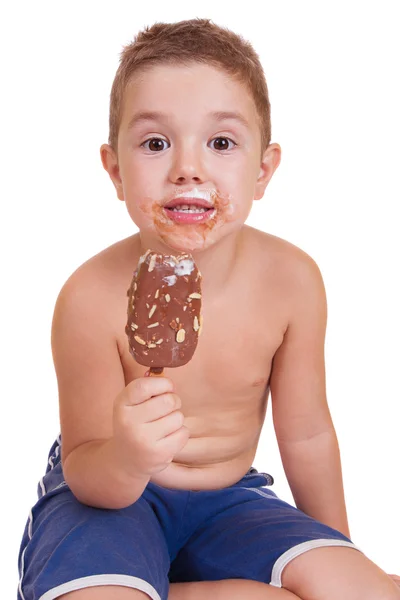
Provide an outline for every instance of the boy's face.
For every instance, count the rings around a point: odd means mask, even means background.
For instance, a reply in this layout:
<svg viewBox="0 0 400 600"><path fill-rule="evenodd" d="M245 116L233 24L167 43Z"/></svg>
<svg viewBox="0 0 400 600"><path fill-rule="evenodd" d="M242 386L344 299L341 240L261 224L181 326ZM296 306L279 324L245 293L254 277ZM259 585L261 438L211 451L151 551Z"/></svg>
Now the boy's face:
<svg viewBox="0 0 400 600"><path fill-rule="evenodd" d="M240 229L248 216L254 199L260 199L280 160L280 146L271 143L260 161L261 141L254 101L243 85L233 80L226 74L208 65L195 64L189 67L160 65L134 78L125 91L118 140L117 155L107 143L101 147L102 162L116 187L118 198L125 201L129 214L140 230L143 242L149 247L160 249L161 241L170 248L194 252L204 250L224 237ZM214 113L237 112L247 121L247 125L234 118L219 120ZM163 113L165 117L134 120L139 114L151 112ZM200 195L207 205L202 208L198 206ZM176 195L183 193L186 197L176 200ZM184 205L193 210L206 212L188 212Z"/></svg>

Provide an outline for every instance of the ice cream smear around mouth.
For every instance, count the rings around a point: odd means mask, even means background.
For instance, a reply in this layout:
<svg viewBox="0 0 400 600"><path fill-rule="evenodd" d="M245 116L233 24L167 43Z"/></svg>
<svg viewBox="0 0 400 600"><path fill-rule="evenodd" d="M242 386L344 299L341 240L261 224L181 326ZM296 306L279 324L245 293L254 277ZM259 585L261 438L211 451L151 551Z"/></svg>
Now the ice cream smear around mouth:
<svg viewBox="0 0 400 600"><path fill-rule="evenodd" d="M144 198L139 204L139 208L147 218L150 227L169 247L185 252L194 251L208 247L218 235L219 230L225 225L236 219L236 201L232 194L214 188L202 189L196 187L176 190L168 197L161 200L156 200L149 195Z"/></svg>

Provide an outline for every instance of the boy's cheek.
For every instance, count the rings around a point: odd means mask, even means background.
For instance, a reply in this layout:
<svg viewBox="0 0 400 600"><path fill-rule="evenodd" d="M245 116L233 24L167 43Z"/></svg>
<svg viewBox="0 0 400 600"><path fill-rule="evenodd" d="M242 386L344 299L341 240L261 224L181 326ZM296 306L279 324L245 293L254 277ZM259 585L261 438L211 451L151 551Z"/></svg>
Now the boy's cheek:
<svg viewBox="0 0 400 600"><path fill-rule="evenodd" d="M156 230L154 219L150 208L148 202L141 200L143 201L136 201L126 202L128 212L132 220L139 229L143 231L148 231L155 232Z"/></svg>

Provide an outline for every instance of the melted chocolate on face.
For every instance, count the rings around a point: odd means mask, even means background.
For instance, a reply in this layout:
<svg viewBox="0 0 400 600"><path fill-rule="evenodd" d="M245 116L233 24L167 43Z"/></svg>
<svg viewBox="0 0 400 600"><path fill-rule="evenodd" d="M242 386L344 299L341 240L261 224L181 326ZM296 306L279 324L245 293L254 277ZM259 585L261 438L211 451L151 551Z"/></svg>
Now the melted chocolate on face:
<svg viewBox="0 0 400 600"><path fill-rule="evenodd" d="M213 206L215 210L215 217L208 220L202 223L197 223L194 227L193 225L177 224L165 216L163 207L156 202L152 204L153 219L157 229L161 233L170 233L176 230L177 225L178 226L181 234L186 229L189 235L195 230L198 236L200 234L205 242L207 234L217 226L221 226L225 220L229 220L230 212L232 212L232 208L227 198L223 198L214 193L211 196L213 202Z"/></svg>
<svg viewBox="0 0 400 600"><path fill-rule="evenodd" d="M201 275L197 268L191 255L185 253L178 256L157 254L148 250L140 259L128 291L128 318L125 330L128 337L131 354L139 364L150 367L163 368L179 367L187 363L192 357L197 345L201 322Z"/></svg>
<svg viewBox="0 0 400 600"><path fill-rule="evenodd" d="M170 219L164 210L163 205L159 201L155 201L150 198L146 198L139 206L140 209L153 224L154 229L157 235L162 239L164 243L172 248L181 248L176 251L192 251L208 247L218 235L218 231L224 224L235 220L235 206L231 196L213 192L211 196L212 203L215 210L214 215L208 220L204 222L193 224L177 223Z"/></svg>

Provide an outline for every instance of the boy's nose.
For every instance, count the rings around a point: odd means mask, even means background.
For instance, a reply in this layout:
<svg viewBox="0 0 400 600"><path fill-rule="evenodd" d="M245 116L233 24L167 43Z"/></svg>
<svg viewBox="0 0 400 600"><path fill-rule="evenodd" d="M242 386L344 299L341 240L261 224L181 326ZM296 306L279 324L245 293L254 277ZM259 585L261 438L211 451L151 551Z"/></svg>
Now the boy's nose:
<svg viewBox="0 0 400 600"><path fill-rule="evenodd" d="M171 165L170 178L174 181L180 181L184 180L187 181L192 180L198 182L204 180L205 174L202 159L199 152L187 151L189 152L179 152L174 158L173 164Z"/></svg>

